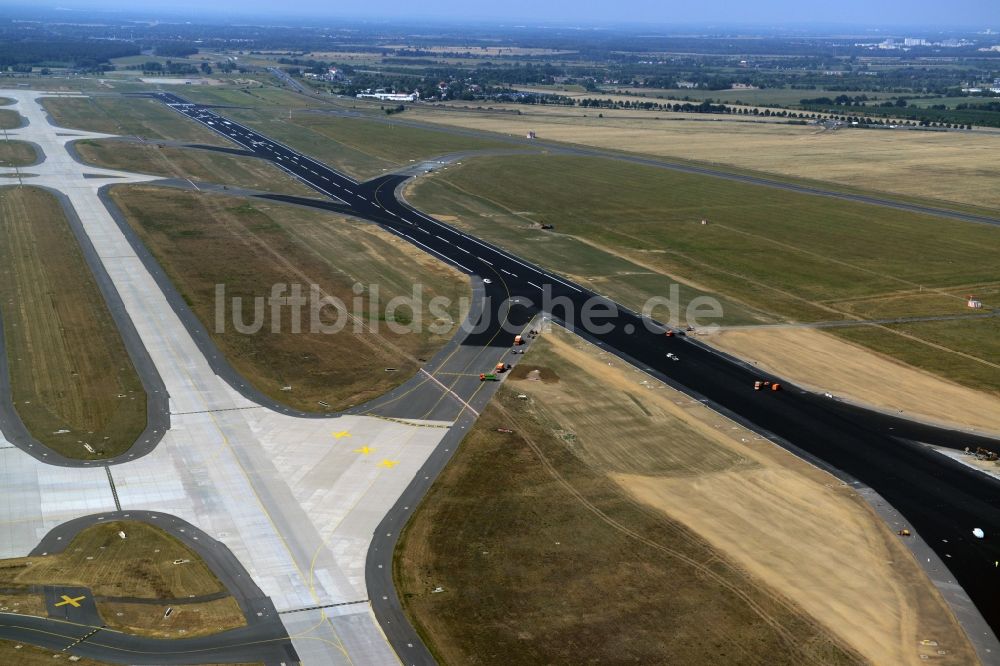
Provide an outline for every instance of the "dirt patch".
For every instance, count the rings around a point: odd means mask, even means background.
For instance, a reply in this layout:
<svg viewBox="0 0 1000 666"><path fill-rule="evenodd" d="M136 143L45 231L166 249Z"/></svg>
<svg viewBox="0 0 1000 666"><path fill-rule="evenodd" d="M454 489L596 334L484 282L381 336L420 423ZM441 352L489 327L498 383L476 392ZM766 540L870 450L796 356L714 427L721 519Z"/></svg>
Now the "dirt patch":
<svg viewBox="0 0 1000 666"><path fill-rule="evenodd" d="M115 602L98 602L98 610L108 625L129 633L164 638L190 638L212 634L244 626L246 622L235 599L230 596L220 599L201 603L156 605ZM166 615L166 608L171 608L170 614Z"/></svg>
<svg viewBox="0 0 1000 666"><path fill-rule="evenodd" d="M521 380L536 381L540 381L547 384L554 384L559 383L560 378L552 368L542 366L538 366L524 363L521 363L510 370L510 379L516 381Z"/></svg>
<svg viewBox="0 0 1000 666"><path fill-rule="evenodd" d="M715 347L756 364L765 370L807 387L857 402L935 422L1000 433L1000 399L982 392L958 385L821 331L804 328L760 328L723 331L701 339Z"/></svg>

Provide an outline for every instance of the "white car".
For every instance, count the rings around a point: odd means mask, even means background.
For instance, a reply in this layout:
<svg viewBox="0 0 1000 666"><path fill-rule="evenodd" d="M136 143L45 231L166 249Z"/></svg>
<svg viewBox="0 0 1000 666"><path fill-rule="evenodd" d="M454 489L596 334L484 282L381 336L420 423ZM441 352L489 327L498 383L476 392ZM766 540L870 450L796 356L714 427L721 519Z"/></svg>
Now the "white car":
<svg viewBox="0 0 1000 666"><path fill-rule="evenodd" d="M483 281L484 284L492 284L492 280L488 278L484 278Z"/></svg>
<svg viewBox="0 0 1000 666"><path fill-rule="evenodd" d="M667 353L665 358L667 358L674 361L678 361L679 359L675 354L671 353Z"/></svg>

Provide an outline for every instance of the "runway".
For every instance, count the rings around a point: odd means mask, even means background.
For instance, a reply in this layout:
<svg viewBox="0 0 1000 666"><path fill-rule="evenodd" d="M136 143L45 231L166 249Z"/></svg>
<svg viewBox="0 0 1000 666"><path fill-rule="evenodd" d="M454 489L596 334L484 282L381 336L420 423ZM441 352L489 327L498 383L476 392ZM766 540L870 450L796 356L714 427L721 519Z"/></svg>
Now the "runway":
<svg viewBox="0 0 1000 666"><path fill-rule="evenodd" d="M706 347L681 333L666 338L664 327L541 268L419 212L402 201L396 192L408 176L391 175L360 183L249 128L169 93L156 93L164 103L301 179L332 201L273 197L368 219L461 270L491 280L482 286L486 304L482 324L462 346L507 348L516 330L502 314L504 305L518 300L511 311L521 324L543 310L543 301L561 300L559 307L545 306L546 313L561 324L690 395L705 402L854 485L873 488L904 516L943 560L995 633L1000 627L1000 537L1000 505L1000 482L936 453L924 443L955 449L980 446L1000 452L1000 441L916 423L841 403L809 392L783 381L783 392L753 391L754 380L764 378L752 367ZM372 592L373 606L384 627L393 612L391 581L382 580ZM586 309L596 304L613 312L608 330L597 330L584 322ZM390 638L399 653L407 631L401 630ZM457 377L453 384L464 392L472 378ZM974 527L982 528L989 537L981 540L971 536ZM378 549L383 557L392 557L388 543ZM680 357L678 363L665 358L668 352ZM865 199L869 204L900 206ZM380 608L379 595L386 597Z"/></svg>

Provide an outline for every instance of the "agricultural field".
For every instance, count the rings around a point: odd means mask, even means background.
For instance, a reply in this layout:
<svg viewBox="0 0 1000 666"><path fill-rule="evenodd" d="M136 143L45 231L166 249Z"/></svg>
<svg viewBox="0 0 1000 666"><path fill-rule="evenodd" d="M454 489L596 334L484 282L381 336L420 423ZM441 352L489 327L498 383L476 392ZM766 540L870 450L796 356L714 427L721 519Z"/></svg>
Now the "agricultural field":
<svg viewBox="0 0 1000 666"><path fill-rule="evenodd" d="M421 363L449 339L467 311L468 283L463 275L374 225L326 213L273 203L140 186L113 188L114 200L234 366L258 389L280 402L302 410L324 412L359 404L382 394L411 376ZM261 330L255 334L240 333L232 319L238 307L242 324L253 323L252 299L270 297L273 284L301 285L303 297L310 297L310 284L318 285L322 295L339 298L347 311L325 308L318 322L328 328L340 321L345 327L337 333L312 332L312 310L304 307L300 332L296 332L287 309L278 320L271 320L271 308L262 307ZM418 314L404 307L391 316L383 308L394 297L411 295L416 284L423 290ZM224 333L216 331L216 285L225 285L227 309ZM429 300L437 295L447 297L446 317L440 319L426 308ZM362 295L353 291L356 284L363 285ZM234 296L242 299L239 306L232 304Z"/></svg>
<svg viewBox="0 0 1000 666"><path fill-rule="evenodd" d="M61 585L87 587L93 594L98 610L108 626L121 631L164 638L205 635L246 625L246 621L238 605L199 556L180 541L157 528L142 522L125 520L104 522L82 530L61 553L41 556L17 558L0 561L0 585L9 590L24 589L20 594L10 593L5 596L4 603L26 615L46 615L44 599L37 585ZM186 603L188 598L203 596L217 597L210 601ZM135 603L134 599L163 600L163 604ZM168 619L163 616L166 606L177 606ZM119 531L125 532L126 538L120 538Z"/></svg>
<svg viewBox="0 0 1000 666"><path fill-rule="evenodd" d="M142 98L88 97L50 97L42 99L42 105L51 116L55 124L63 127L123 136L133 136L148 140L172 140L231 147L229 142L207 129L154 100Z"/></svg>
<svg viewBox="0 0 1000 666"><path fill-rule="evenodd" d="M971 648L944 602L908 551L854 491L788 453L573 336L554 328L536 341L465 440L404 531L396 553L394 576L408 615L441 663L566 663L585 653L594 661L701 664L856 663L918 664L930 656L955 665L972 658ZM935 635L938 647L921 647L920 639ZM823 527L832 524L850 527L833 531Z"/></svg>
<svg viewBox="0 0 1000 666"><path fill-rule="evenodd" d="M38 159L38 155L34 147L30 144L22 141L10 140L0 141L0 168L5 168L25 166L35 163Z"/></svg>
<svg viewBox="0 0 1000 666"><path fill-rule="evenodd" d="M963 205L991 209L995 215L1000 206L1000 190L993 187L994 175L1000 168L999 134L982 132L931 132L912 130L878 130L844 129L832 131L815 126L725 116L681 114L514 105L493 105L496 111L416 107L408 116L427 122L521 137L534 130L539 139L747 170L789 178L826 182L843 186L925 200L937 200L937 205Z"/></svg>
<svg viewBox="0 0 1000 666"><path fill-rule="evenodd" d="M11 400L27 428L40 442L66 456L83 459L97 459L115 456L131 447L146 425L146 395L114 322L58 201L49 193L34 187L0 188L0 302L10 370Z"/></svg>
<svg viewBox="0 0 1000 666"><path fill-rule="evenodd" d="M13 129L20 127L23 121L22 117L17 111L6 109L0 109L0 130Z"/></svg>
<svg viewBox="0 0 1000 666"><path fill-rule="evenodd" d="M639 311L650 297L664 295L673 281L694 292L718 296L724 309L723 325L784 322L859 321L907 316L964 315L966 294L979 292L989 305L999 277L995 260L996 228L700 176L599 159L556 156L470 159L461 166L420 178L409 187L408 199L419 208L560 272ZM954 350L934 343L933 324L908 333L907 345L924 353L907 353L907 361L938 373L949 367L948 376L959 383L995 391L999 387L989 339L995 332L990 326L946 321L937 325L955 331ZM881 327L880 335L900 337L894 327ZM882 352L892 346L884 340L872 342ZM839 335L851 336L856 329L837 329ZM540 230L542 223L555 225L555 231Z"/></svg>
<svg viewBox="0 0 1000 666"><path fill-rule="evenodd" d="M79 140L74 145L82 161L95 166L173 178L187 179L244 188L302 196L317 196L316 192L269 162L257 158L237 156L209 150L176 147L151 143L129 143L113 140Z"/></svg>

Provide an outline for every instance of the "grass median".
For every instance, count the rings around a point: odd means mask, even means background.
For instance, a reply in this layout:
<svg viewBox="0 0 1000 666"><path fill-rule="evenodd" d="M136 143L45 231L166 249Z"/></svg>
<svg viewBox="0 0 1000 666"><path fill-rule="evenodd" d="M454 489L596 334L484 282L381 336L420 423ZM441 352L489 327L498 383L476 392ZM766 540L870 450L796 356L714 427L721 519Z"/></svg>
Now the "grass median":
<svg viewBox="0 0 1000 666"><path fill-rule="evenodd" d="M0 141L0 168L5 168L25 166L35 163L38 159L38 155L34 147L27 142L12 140Z"/></svg>
<svg viewBox="0 0 1000 666"><path fill-rule="evenodd" d="M57 199L45 190L30 187L0 188L0 303L10 369L11 401L30 432L41 442L67 457L86 459L110 458L130 448L146 426L146 395L102 295Z"/></svg>
<svg viewBox="0 0 1000 666"><path fill-rule="evenodd" d="M17 111L8 109L0 109L0 130L15 129L20 127L23 121L22 116Z"/></svg>
<svg viewBox="0 0 1000 666"><path fill-rule="evenodd" d="M233 366L262 392L284 404L307 411L324 412L365 402L401 383L452 336L465 315L469 288L465 276L374 225L327 213L270 202L170 190L147 186L129 186L112 189L114 199ZM303 297L308 299L312 283L318 286L318 297L338 298L345 308L326 307L313 327L312 306L304 304L297 333L288 307L274 311L268 304L274 285L300 286ZM419 284L417 313L408 307L389 309L390 300L411 295ZM224 287L222 323L217 318L217 284ZM430 299L440 296L448 300L439 313L429 309ZM257 312L260 316L258 331L242 333L235 322L251 327ZM336 332L328 332L339 323L344 327Z"/></svg>

